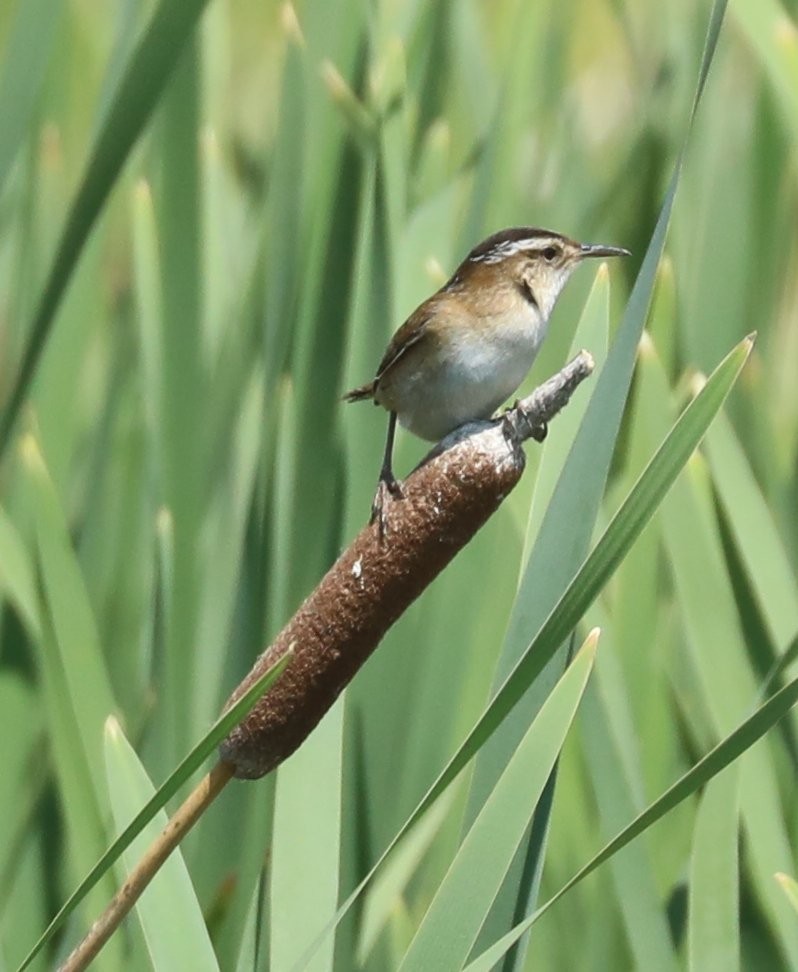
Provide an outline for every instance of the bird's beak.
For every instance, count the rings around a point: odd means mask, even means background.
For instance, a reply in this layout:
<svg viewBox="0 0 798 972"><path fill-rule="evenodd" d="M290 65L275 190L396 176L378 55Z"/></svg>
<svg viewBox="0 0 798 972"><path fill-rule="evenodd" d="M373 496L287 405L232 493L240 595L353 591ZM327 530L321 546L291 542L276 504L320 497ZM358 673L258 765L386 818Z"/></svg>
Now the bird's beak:
<svg viewBox="0 0 798 972"><path fill-rule="evenodd" d="M609 246L598 244L582 244L580 248L580 255L584 258L598 258L630 256L632 254L627 249L619 247Z"/></svg>

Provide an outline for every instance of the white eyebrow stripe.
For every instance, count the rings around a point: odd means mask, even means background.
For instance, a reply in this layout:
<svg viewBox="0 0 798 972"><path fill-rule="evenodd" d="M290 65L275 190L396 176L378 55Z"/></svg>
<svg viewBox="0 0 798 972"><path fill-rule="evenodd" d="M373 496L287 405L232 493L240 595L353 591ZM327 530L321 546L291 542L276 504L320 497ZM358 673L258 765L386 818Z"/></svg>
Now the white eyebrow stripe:
<svg viewBox="0 0 798 972"><path fill-rule="evenodd" d="M487 264L497 263L517 253L534 249L539 249L551 240L541 237L534 237L511 241L505 241L496 245L484 254L472 258L474 262L483 262Z"/></svg>

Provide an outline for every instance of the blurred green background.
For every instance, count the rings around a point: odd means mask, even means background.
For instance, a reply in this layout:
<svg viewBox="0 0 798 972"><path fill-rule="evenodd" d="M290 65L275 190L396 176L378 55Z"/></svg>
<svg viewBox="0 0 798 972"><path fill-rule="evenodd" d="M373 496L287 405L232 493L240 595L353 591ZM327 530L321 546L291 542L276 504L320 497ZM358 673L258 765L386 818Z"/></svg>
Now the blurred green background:
<svg viewBox="0 0 798 972"><path fill-rule="evenodd" d="M504 226L529 224L631 249L635 257L606 271L583 267L567 288L526 389L561 367L573 346L587 346L602 364L650 239L687 129L710 11L708 3L607 0L343 0L286 5L262 0L222 0L190 1L11 0L0 7L0 401L9 404L24 360L43 347L0 467L0 968L15 968L50 918L147 795L142 767L157 786L213 721L233 687L366 519L382 452L384 413L339 402L343 390L369 379L391 333L479 239ZM751 330L759 340L725 411L585 621L602 628L597 660L546 800L485 925L472 928L473 958L554 892L607 841L786 679L798 621L798 5L792 0L731 0L691 135L633 383L596 523L602 529L700 380ZM540 525L593 386L587 385L530 456L526 478L484 530L401 621L300 753L264 782L230 785L189 838L157 905L128 921L97 962L97 968L291 969L391 839L482 710L513 643L526 644L551 605L535 595L535 571L559 584L575 517ZM798 969L798 891L774 873L796 876L798 723L792 715L734 765L566 895L503 962L502 969ZM433 808L310 961L313 969L396 969L401 963L480 803L466 777ZM47 968L78 939L117 885L109 872L34 967ZM400 434L396 470L402 476L422 454L424 445ZM462 968L447 952L428 968ZM57 249L68 217L75 232Z"/></svg>

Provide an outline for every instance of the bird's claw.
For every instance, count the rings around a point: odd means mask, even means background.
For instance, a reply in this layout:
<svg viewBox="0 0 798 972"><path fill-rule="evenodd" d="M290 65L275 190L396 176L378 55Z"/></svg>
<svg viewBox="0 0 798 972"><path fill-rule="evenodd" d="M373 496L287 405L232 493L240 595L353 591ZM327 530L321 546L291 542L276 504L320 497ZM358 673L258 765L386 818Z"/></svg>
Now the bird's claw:
<svg viewBox="0 0 798 972"><path fill-rule="evenodd" d="M544 422L532 429L531 436L539 443L544 442L548 434L548 424Z"/></svg>
<svg viewBox="0 0 798 972"><path fill-rule="evenodd" d="M377 488L372 504L369 524L378 523L379 535L381 540L389 531L387 512L387 499L389 495L394 499L402 499L404 494L401 484L392 476L381 476Z"/></svg>

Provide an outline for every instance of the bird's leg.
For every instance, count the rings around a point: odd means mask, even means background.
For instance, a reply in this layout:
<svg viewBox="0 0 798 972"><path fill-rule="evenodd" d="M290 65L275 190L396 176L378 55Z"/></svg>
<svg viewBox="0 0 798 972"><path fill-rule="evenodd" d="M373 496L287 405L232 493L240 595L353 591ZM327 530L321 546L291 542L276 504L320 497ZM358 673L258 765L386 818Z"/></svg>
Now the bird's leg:
<svg viewBox="0 0 798 972"><path fill-rule="evenodd" d="M395 478L392 468L392 454L395 435L397 416L395 412L390 412L385 450L377 488L372 505L370 523L378 522L381 537L387 532L387 519L385 506L388 493L395 498L401 498L403 494L401 485Z"/></svg>

